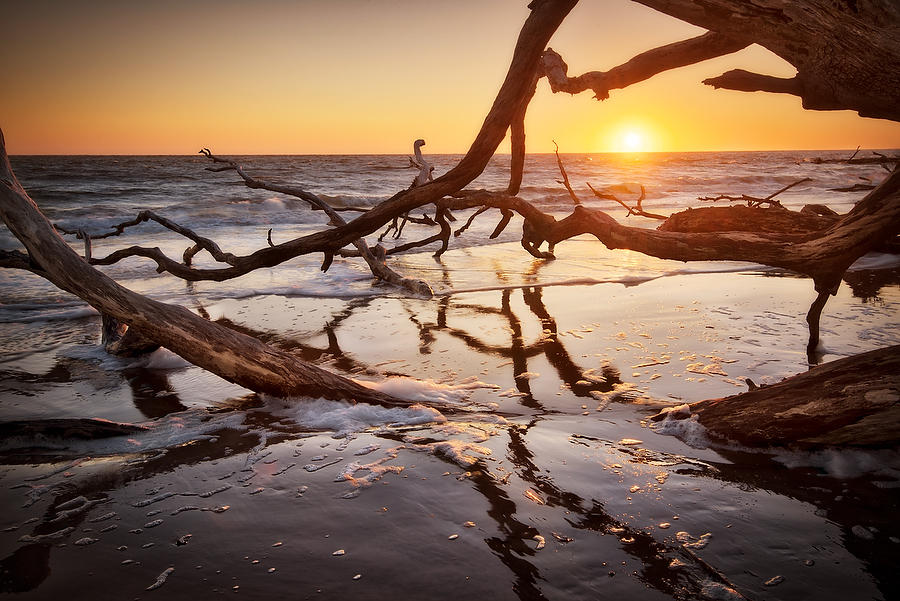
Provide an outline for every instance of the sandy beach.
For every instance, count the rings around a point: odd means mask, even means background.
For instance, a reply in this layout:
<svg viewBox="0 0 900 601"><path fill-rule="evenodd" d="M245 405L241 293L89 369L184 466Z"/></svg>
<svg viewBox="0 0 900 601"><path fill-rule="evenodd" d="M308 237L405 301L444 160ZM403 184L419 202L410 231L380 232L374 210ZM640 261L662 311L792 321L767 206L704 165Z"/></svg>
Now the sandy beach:
<svg viewBox="0 0 900 601"><path fill-rule="evenodd" d="M203 309L214 318L352 377L423 402L421 407L392 409L319 400L262 398L160 351L142 359L111 359L97 345L97 316L41 326L69 330L68 343L4 361L5 418L94 417L147 425L147 432L95 441L7 437L0 472L2 591L24 599L210 598L214 596L383 599L400 593L406 598L740 598L792 599L891 598L900 585L892 566L900 539L894 519L900 463L892 450L777 454L706 448L702 430L683 431L683 440L654 432L646 418L661 407L746 391L746 378L763 385L807 369L804 316L811 294L811 282L773 272L676 273L643 281L527 287L530 265L544 281L589 279L590 253L607 252L595 242L575 241L566 250L566 260L539 264L509 245L452 251L438 264L426 254L403 258L403 269L432 277L443 270L449 288L432 301L395 295L335 298L268 295L210 301ZM824 361L898 342L897 310L900 300L897 272L857 271L858 286L843 285L823 317ZM640 274L640 265L623 252L623 269ZM8 344L15 344L16 324L4 324Z"/></svg>

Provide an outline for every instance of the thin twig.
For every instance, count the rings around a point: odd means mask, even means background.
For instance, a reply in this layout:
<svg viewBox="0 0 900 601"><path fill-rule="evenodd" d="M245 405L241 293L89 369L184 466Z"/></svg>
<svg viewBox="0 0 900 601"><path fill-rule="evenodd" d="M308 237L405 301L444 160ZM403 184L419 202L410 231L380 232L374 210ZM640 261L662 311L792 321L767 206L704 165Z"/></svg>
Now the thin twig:
<svg viewBox="0 0 900 601"><path fill-rule="evenodd" d="M563 178L562 184L563 183L575 205L578 206L582 204L580 200L572 188L570 184L568 176L560 157L558 144L554 140L553 142L555 146L555 152L559 169Z"/></svg>
<svg viewBox="0 0 900 601"><path fill-rule="evenodd" d="M641 193L636 202L636 207L632 207L627 204L614 195L600 192L595 189L588 183L588 187L598 199L606 199L615 201L625 208L628 212L627 216L634 215L661 220L665 220L669 217L662 215L644 211L642 207L642 202L646 197L646 191L644 186L640 184Z"/></svg>
<svg viewBox="0 0 900 601"><path fill-rule="evenodd" d="M775 207L784 208L780 202L774 199L774 197L797 185L811 180L811 178L803 178L784 187L764 198L756 197L744 194L737 196L722 194L716 196L698 197L698 200L715 202L721 200L726 200L732 202L746 202L748 207L757 208L765 204Z"/></svg>

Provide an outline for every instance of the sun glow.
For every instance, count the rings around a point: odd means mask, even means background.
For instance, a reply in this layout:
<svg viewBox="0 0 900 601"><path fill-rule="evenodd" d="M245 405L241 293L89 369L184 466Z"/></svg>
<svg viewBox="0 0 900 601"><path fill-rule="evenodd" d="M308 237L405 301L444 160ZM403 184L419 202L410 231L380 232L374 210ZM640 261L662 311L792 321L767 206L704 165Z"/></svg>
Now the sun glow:
<svg viewBox="0 0 900 601"><path fill-rule="evenodd" d="M642 120L630 119L604 129L597 140L601 152L610 152L634 155L642 153L658 151L665 144L661 136L661 129L657 124Z"/></svg>
<svg viewBox="0 0 900 601"><path fill-rule="evenodd" d="M629 130L631 131L626 131L622 137L622 145L623 149L629 152L639 152L645 150L643 136L637 131Z"/></svg>

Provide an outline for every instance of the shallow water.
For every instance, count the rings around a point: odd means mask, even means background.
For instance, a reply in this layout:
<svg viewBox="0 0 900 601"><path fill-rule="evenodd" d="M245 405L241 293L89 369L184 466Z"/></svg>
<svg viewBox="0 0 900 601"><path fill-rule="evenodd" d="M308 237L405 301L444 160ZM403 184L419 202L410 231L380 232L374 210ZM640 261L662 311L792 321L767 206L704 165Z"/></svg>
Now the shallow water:
<svg viewBox="0 0 900 601"><path fill-rule="evenodd" d="M24 599L208 598L220 594L267 597L382 599L398 595L437 600L490 596L500 599L618 598L891 599L900 596L900 529L896 524L900 463L896 452L768 453L702 448L702 431L684 441L652 431L645 420L660 407L746 391L745 377L761 385L807 369L804 316L813 295L811 282L749 264L677 264L609 250L587 239L561 244L554 262L535 261L514 243L454 246L438 264L427 252L399 258L396 269L432 281L439 295L433 301L408 297L372 283L359 265L341 261L322 276L316 259L302 259L225 284L180 285L137 261L109 270L137 290L191 307L326 367L440 408L387 409L307 399L263 399L162 351L141 359L110 358L97 346L99 319L93 311L29 275L0 272L0 395L3 420L91 416L145 424L149 431L98 441L7 436L0 445L0 591ZM900 342L900 278L890 259L873 255L857 266L823 314L824 361ZM122 158L110 167L110 159L74 159L62 176L44 159L39 187L65 189L77 172L100 161L108 170L86 188L120 185L97 205L123 216L122 197L207 219L217 236L240 247L254 247L244 235L258 225L234 223L171 196L205 185L168 159ZM729 163L680 156L673 167L660 158L655 170L697 180L726 176L720 165L750 173L767 189L807 167L803 162L768 180L765 171L788 161L737 156ZM137 167L161 171L173 190L127 179ZM337 164L335 177L355 173L361 157ZM67 196L54 210L90 213ZM370 172L391 161L367 157ZM584 156L569 171L593 168ZM229 198L256 194L234 186ZM357 182L344 191L349 195L364 196Z"/></svg>

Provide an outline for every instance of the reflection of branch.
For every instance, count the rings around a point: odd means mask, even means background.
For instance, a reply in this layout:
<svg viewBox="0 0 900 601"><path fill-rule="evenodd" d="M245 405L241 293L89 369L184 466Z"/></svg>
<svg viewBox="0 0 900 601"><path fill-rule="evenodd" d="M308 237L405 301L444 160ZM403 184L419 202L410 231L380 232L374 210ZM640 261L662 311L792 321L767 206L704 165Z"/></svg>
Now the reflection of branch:
<svg viewBox="0 0 900 601"><path fill-rule="evenodd" d="M651 534L615 517L596 499L587 507L584 499L575 493L561 489L553 480L553 476L534 462L534 455L528 447L524 433L533 424L529 424L525 429L509 429L508 456L516 467L516 476L546 496L547 504L563 507L569 516L565 520L574 528L613 535L621 541L621 549L642 563L647 583L665 593L671 594L675 591L693 593L688 596L701 596L701 592L711 581L723 584L734 591L730 598L739 599L744 598L724 575L689 549L682 546L671 546L659 541ZM502 492L497 485L483 475L479 480L489 481L476 488L481 492L488 487L488 483ZM675 555L681 563L679 571L671 568L671 558L665 554ZM507 545L516 542L507 537ZM532 536L530 531L518 536Z"/></svg>

